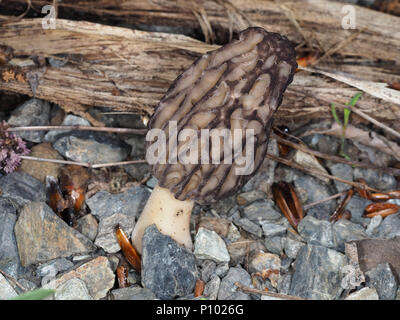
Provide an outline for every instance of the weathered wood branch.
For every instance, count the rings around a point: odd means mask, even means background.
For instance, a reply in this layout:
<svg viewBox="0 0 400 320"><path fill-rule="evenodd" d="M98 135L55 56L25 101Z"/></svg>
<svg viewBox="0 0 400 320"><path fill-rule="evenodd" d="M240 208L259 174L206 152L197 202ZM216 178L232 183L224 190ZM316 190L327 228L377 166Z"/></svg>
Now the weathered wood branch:
<svg viewBox="0 0 400 320"><path fill-rule="evenodd" d="M230 27L235 33L251 25L263 26L267 31L283 33L291 40L300 43L304 40L302 34L287 17L288 11L298 23L306 37L310 40L314 39L326 50L333 47L357 31L355 30L345 30L342 26L342 20L345 15L342 11L344 3L327 0L200 0L193 1L183 0L127 0L119 2L112 0L66 0L58 3L59 18L86 17L94 19L103 23L113 23L139 27L165 25L177 27L181 27L181 33L185 28L201 30L199 20L195 13L203 9L214 32L227 34ZM372 59L377 59L398 61L400 42L400 18L362 7L358 6L353 6L356 10L356 30L364 30L356 38L338 51L341 55L360 56ZM53 0L31 0L32 5L38 13L44 5L53 5ZM19 4L22 13L26 5L26 0L13 0L13 4ZM5 1L0 7L6 8L11 5L9 1Z"/></svg>
<svg viewBox="0 0 400 320"><path fill-rule="evenodd" d="M34 61L39 61L45 58L56 58L67 63L58 67L36 62L35 66L21 68L12 66L13 60L0 66L0 90L15 92L33 96L32 89L28 81L31 75L37 73L39 79L35 96L58 104L68 111L75 112L93 106L111 107L119 111L129 111L150 115L158 102L174 79L200 55L217 47L180 35L146 32L85 22L57 19L56 29L43 29L41 19L24 19L19 22L8 23L0 27L0 45L11 47L14 51L14 57L39 57ZM321 75L304 72L299 72L286 94L282 106L277 114L277 118L286 121L331 117L328 101L346 104L359 90ZM377 81L400 81L400 76L396 65L389 66L378 64L373 67L361 64L350 65L343 60L338 60L335 64L340 69L357 72L365 79ZM399 119L400 113L399 106L365 94L357 105L359 109L382 121L389 122Z"/></svg>

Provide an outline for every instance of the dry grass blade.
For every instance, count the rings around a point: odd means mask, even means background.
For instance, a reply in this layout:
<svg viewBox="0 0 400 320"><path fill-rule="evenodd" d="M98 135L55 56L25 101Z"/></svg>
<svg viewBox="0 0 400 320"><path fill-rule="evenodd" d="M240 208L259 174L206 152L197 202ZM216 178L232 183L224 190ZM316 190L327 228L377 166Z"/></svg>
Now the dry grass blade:
<svg viewBox="0 0 400 320"><path fill-rule="evenodd" d="M247 287L243 285L239 282L235 282L235 284L238 288L240 290L246 293L251 293L269 296L275 298L281 299L284 300L308 300L308 299L296 296L292 296L288 295L264 291Z"/></svg>

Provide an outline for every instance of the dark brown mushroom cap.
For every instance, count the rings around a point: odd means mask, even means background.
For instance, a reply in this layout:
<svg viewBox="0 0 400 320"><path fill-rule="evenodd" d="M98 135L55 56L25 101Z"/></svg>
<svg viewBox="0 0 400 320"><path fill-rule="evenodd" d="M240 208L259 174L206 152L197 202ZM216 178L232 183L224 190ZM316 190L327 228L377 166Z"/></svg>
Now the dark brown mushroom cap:
<svg viewBox="0 0 400 320"><path fill-rule="evenodd" d="M151 165L151 171L158 180L161 187L167 188L180 200L192 199L201 204L211 203L236 193L255 173L262 163L266 155L269 136L274 114L281 102L286 87L292 82L294 73L297 67L295 50L291 42L285 37L275 33L270 33L260 27L253 27L240 32L238 39L200 57L183 73L176 79L157 107L148 125L148 129L162 129L166 136L166 155L167 163L160 162ZM216 129L213 133L231 133L233 154L231 164L224 160L230 158L229 149L224 151L223 137L219 138L220 148L217 140L207 139L201 140L201 129ZM199 147L194 154L195 161L183 164L179 157L177 163L169 163L170 155L187 155L194 142L198 142ZM237 174L238 167L244 169L246 164L237 157L241 154L234 150L242 151L242 156L251 155L253 160L253 167L245 174ZM250 140L246 138L246 129L253 129L255 134L254 145L254 154L246 153L246 143L250 145ZM220 163L211 160L208 165L201 157L201 147L211 155L217 155L214 159L220 158ZM183 141L168 137L172 121L175 121L178 135ZM193 129L197 136L197 141L182 137L183 129ZM235 129L243 129L242 134L234 135ZM154 143L152 141L147 143L147 148Z"/></svg>

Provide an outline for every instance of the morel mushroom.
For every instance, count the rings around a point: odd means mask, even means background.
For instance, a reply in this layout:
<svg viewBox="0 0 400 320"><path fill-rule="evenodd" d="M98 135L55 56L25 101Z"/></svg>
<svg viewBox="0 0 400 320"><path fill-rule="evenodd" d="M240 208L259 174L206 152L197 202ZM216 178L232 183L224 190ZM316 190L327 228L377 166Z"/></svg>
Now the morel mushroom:
<svg viewBox="0 0 400 320"><path fill-rule="evenodd" d="M190 234L190 216L194 203L207 204L217 201L234 194L255 174L265 158L273 115L281 103L284 91L291 82L297 66L294 47L287 38L275 33L270 33L259 27L251 27L239 33L238 39L200 57L182 74L176 79L157 107L148 125L149 130L146 140L152 139L154 133L164 133L164 138L157 134L158 145L164 142L165 148L155 150L153 141L147 142L147 157L153 174L158 180L159 185L154 189L132 233L132 242L138 251L142 250L141 240L146 227L155 223L161 233L171 236L174 240L190 249L192 245ZM149 160L149 155L152 151L157 158L152 164Z"/></svg>

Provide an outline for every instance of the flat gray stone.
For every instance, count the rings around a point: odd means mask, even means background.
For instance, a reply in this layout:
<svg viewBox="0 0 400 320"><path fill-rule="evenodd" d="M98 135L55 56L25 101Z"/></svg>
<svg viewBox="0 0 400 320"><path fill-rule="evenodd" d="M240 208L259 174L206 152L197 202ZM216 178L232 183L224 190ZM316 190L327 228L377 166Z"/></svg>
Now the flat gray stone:
<svg viewBox="0 0 400 320"><path fill-rule="evenodd" d="M53 148L57 150L61 155L70 160L79 162L98 163L106 163L119 162L125 160L129 154L130 150L130 146L119 140L105 136L103 137L97 134L86 131L84 132L62 134L53 144Z"/></svg>
<svg viewBox="0 0 400 320"><path fill-rule="evenodd" d="M258 223L257 224L246 218L241 218L239 219L235 219L234 221L236 225L240 227L245 231L259 238L261 238L262 234L262 230Z"/></svg>
<svg viewBox="0 0 400 320"><path fill-rule="evenodd" d="M43 264L40 264L36 270L36 273L41 277L53 275L55 276L57 274L61 272L63 272L73 268L74 264L70 261L64 258L60 258L53 260Z"/></svg>
<svg viewBox="0 0 400 320"><path fill-rule="evenodd" d="M63 283L63 284L58 287L54 295L55 300L93 300L93 297L90 296L89 291L84 281L77 278L73 278Z"/></svg>
<svg viewBox="0 0 400 320"><path fill-rule="evenodd" d="M91 297L96 300L106 297L107 293L115 285L115 275L111 269L108 259L102 255L81 265L75 269L68 272L62 275L55 280L50 282L43 286L43 288L47 288L58 289L65 283L71 279L76 278L84 281Z"/></svg>
<svg viewBox="0 0 400 320"><path fill-rule="evenodd" d="M218 296L219 288L220 288L221 280L217 275L213 275L210 280L206 283L203 294L204 297L209 300L216 300Z"/></svg>
<svg viewBox="0 0 400 320"><path fill-rule="evenodd" d="M218 294L218 300L250 300L250 296L248 294L238 290L237 285L236 287L235 282L239 282L243 285L247 287L251 286L251 277L243 268L239 267L233 267L229 269L228 273L222 280L220 284L220 288Z"/></svg>
<svg viewBox="0 0 400 320"><path fill-rule="evenodd" d="M149 289L160 299L167 300L185 296L193 292L198 275L195 258L193 254L185 248L177 244L171 237L161 234L154 224L146 228L142 241L142 286Z"/></svg>
<svg viewBox="0 0 400 320"><path fill-rule="evenodd" d="M356 240L361 240L367 238L367 235L363 227L358 224L352 222L344 219L339 219L333 226L334 235L336 239L337 247L339 251L344 252L345 248L345 243Z"/></svg>
<svg viewBox="0 0 400 320"><path fill-rule="evenodd" d="M276 224L265 222L267 221L262 221L261 223L260 221L261 228L262 226L263 233L265 236L265 237L284 236L287 230L288 226L285 224Z"/></svg>
<svg viewBox="0 0 400 320"><path fill-rule="evenodd" d="M91 210L91 213L101 220L106 217L108 217L116 213L122 213L128 215L133 218L138 217L142 211L150 195L150 191L146 188L141 186L133 186L122 193L112 194L106 191L100 191L98 192L90 198L85 201Z"/></svg>
<svg viewBox="0 0 400 320"><path fill-rule="evenodd" d="M16 108L12 113L8 121L9 124L16 127L21 126L45 126L49 124L50 110L50 104L46 101L38 99L32 98ZM37 143L41 143L45 134L45 131L24 131L20 132L15 133L25 140Z"/></svg>
<svg viewBox="0 0 400 320"><path fill-rule="evenodd" d="M17 296L17 293L7 280L1 273L0 275L0 300L6 300L11 298Z"/></svg>
<svg viewBox="0 0 400 320"><path fill-rule="evenodd" d="M280 255L283 253L284 245L285 247L286 237L276 236L271 238L266 238L264 242L265 246L269 252L274 253Z"/></svg>
<svg viewBox="0 0 400 320"><path fill-rule="evenodd" d="M17 219L16 211L14 207L8 199L0 198L0 264L0 269L14 278L18 278L18 272L20 264L17 245L14 233L14 229L15 223Z"/></svg>
<svg viewBox="0 0 400 320"><path fill-rule="evenodd" d="M392 239L396 237L400 236L400 216L399 214L396 214L385 217L382 222L377 229L376 234L377 238L384 239Z"/></svg>
<svg viewBox="0 0 400 320"><path fill-rule="evenodd" d="M341 286L342 275L341 274L341 269L346 265L347 261L345 255L331 249L324 247L309 244L300 249L295 262L295 271L293 274L290 289L290 294L293 295L311 299L322 300L327 300L338 299L343 290Z"/></svg>
<svg viewBox="0 0 400 320"><path fill-rule="evenodd" d="M98 231L98 223L95 217L91 214L87 214L81 218L77 221L77 225L76 228L80 233L84 235L92 241L94 241L96 238Z"/></svg>
<svg viewBox="0 0 400 320"><path fill-rule="evenodd" d="M125 288L121 288L117 289L111 291L111 294L114 300L158 300L157 298L151 290L136 285Z"/></svg>
<svg viewBox="0 0 400 320"><path fill-rule="evenodd" d="M226 262L230 262L230 257L225 243L222 239L216 232L203 228L199 228L195 240L194 250L194 254L197 259L207 259L215 261L217 263Z"/></svg>
<svg viewBox="0 0 400 320"><path fill-rule="evenodd" d="M346 164L338 163L334 163L333 165L329 166L332 176L333 175L340 178L345 179L349 181L353 181L353 170L352 166ZM338 192L346 191L349 190L349 185L343 183L336 180L334 180L334 183Z"/></svg>
<svg viewBox="0 0 400 320"><path fill-rule="evenodd" d="M0 189L2 192L2 197L7 199L12 202L16 209L20 209L24 205L29 203L32 201L46 201L45 187L42 183L30 175L23 172L13 172L0 178Z"/></svg>
<svg viewBox="0 0 400 320"><path fill-rule="evenodd" d="M22 266L45 262L57 258L86 253L93 251L95 247L90 240L68 225L52 211L52 209L42 202L33 202L23 207L14 228L20 259Z"/></svg>
<svg viewBox="0 0 400 320"><path fill-rule="evenodd" d="M99 246L108 253L115 253L121 250L115 235L115 228L118 223L122 228L126 234L131 234L135 223L131 216L121 213L117 213L105 218L101 220L99 224L98 233L95 241L95 245Z"/></svg>
<svg viewBox="0 0 400 320"><path fill-rule="evenodd" d="M62 126L91 126L90 122L83 118L75 115L69 114L67 115L66 115L61 125ZM57 140L58 136L72 131L70 130L50 130L52 131L48 131L44 137L44 141L53 143Z"/></svg>
<svg viewBox="0 0 400 320"><path fill-rule="evenodd" d="M366 284L368 287L375 288L378 294L380 300L395 300L399 286L396 276L388 263L384 263L379 265L375 268L366 272Z"/></svg>
<svg viewBox="0 0 400 320"><path fill-rule="evenodd" d="M283 215L276 209L273 201L268 199L256 201L250 204L243 208L243 216L252 221L257 223L264 220L270 220L274 221L279 220Z"/></svg>
<svg viewBox="0 0 400 320"><path fill-rule="evenodd" d="M298 253L303 246L306 245L305 243L288 238L285 238L284 246L284 250L287 256L292 259L296 259Z"/></svg>
<svg viewBox="0 0 400 320"><path fill-rule="evenodd" d="M294 183L297 192L303 205L318 201L326 198L332 195L327 185L320 180L311 176L307 175L308 176L303 176L295 180ZM322 203L314 206L307 211L307 216L316 218L320 220L329 220L329 217L335 207L335 203L332 201L324 203Z"/></svg>
<svg viewBox="0 0 400 320"><path fill-rule="evenodd" d="M330 223L331 222L319 220L311 216L307 216L303 219L302 219L298 225L298 230L299 234L303 237L308 244L319 245L327 247L332 248L336 247L332 226Z"/></svg>

